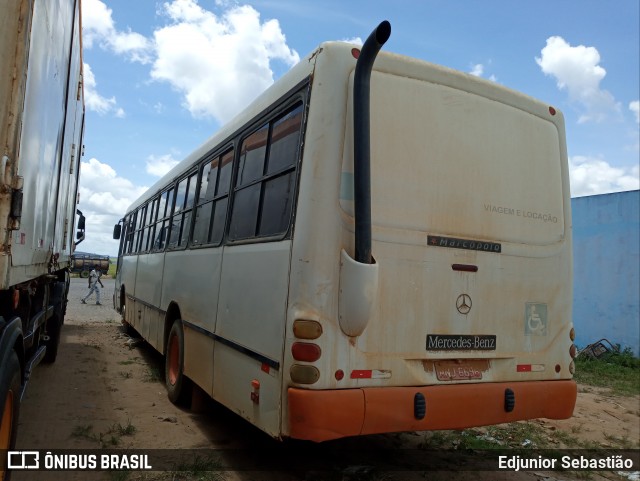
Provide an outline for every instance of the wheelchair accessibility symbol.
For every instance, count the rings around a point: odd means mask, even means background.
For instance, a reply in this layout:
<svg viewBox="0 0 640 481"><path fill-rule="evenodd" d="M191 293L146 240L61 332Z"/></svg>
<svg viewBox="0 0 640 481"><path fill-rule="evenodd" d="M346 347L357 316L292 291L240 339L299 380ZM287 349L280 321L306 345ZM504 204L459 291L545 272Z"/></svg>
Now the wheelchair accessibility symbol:
<svg viewBox="0 0 640 481"><path fill-rule="evenodd" d="M543 336L547 335L548 320L547 311L547 304L543 303L525 303L525 335Z"/></svg>

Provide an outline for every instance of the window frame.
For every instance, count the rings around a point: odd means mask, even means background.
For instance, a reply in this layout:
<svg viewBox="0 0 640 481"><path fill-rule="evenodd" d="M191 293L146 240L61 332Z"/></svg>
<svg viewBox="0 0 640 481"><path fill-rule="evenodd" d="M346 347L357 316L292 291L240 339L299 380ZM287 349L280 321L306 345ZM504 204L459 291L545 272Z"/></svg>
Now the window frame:
<svg viewBox="0 0 640 481"><path fill-rule="evenodd" d="M196 205L199 186L200 172L198 168L192 168L175 180L169 188L173 188L174 192L174 196L173 206L170 217L170 224L171 228L169 230L165 248L166 251L175 251L184 250L188 248L191 241L192 232L194 224L194 216L191 215L189 221L187 241L183 244L180 243L180 239L184 230L184 214L188 212L194 213ZM178 243L172 247L169 242L173 231L173 221L177 214L181 217L180 231L178 234ZM179 186L183 181L187 181L187 187L180 212L176 213L176 205L178 198L178 192ZM192 182L196 182L193 203L190 208L186 208L186 203L189 197ZM195 180L192 179L195 173Z"/></svg>
<svg viewBox="0 0 640 481"><path fill-rule="evenodd" d="M307 77L288 92L247 122L191 165L187 171L174 178L144 202L126 214L123 219L123 229L125 237L128 233L126 221L132 219L136 223L136 216L145 209L145 223L140 232L146 231L144 242L138 238L139 249L133 252L127 237L123 239L123 256L191 249L209 248L230 245L252 244L277 241L292 238L295 227L296 213L299 194L300 173L306 134L311 86L311 77ZM237 191L255 184L261 184L256 230L257 232L264 199L264 184L281 176L288 175L289 171L293 173L293 190L287 228L283 233L263 236L257 235L240 239L231 239L229 233L232 211ZM268 135L267 154L270 154L272 128L277 119L294 107L296 103L301 103L302 116L293 165L268 174L268 157L264 163L262 176L238 188L235 185L238 173L240 149L242 141L268 123ZM195 173L196 185L193 206L189 209L181 209L180 216L190 209L191 216L186 244L169 248L169 242L179 182L190 177ZM201 185L201 179L205 164L217 157L221 158L230 151L233 151L228 191L224 194L218 194L220 176L222 169L218 168L214 198L198 205ZM208 202L213 203L212 212L209 218L208 235L213 227L216 203L227 198L222 236L218 242L193 243L197 209ZM168 230L163 248L154 248L158 227L168 221ZM159 209L162 196L172 190L170 212L161 216ZM188 197L191 182L189 182L185 202ZM134 235L138 235L138 230L134 229Z"/></svg>
<svg viewBox="0 0 640 481"><path fill-rule="evenodd" d="M156 253L167 251L168 242L171 231L171 220L173 213L176 195L176 183L174 179L171 183L164 187L157 197L158 203L156 210L157 213L156 220L153 227L154 229L154 238L149 252ZM158 230L157 228L160 223L163 227L166 221L168 224L167 231L164 237L164 241L161 247L154 247ZM171 199L168 199L164 206L165 213L161 218L160 213L160 200L164 195L169 193Z"/></svg>
<svg viewBox="0 0 640 481"><path fill-rule="evenodd" d="M305 86L300 86L294 93L287 96L279 103L276 108L272 108L258 116L243 129L237 139L236 159L235 160L231 191L231 201L228 206L225 233L225 245L237 245L279 241L292 238L294 230L299 189L300 171L307 127L310 83ZM232 239L230 235L230 228L237 192L261 183L255 232L258 230L263 207L265 190L264 185L268 182L282 176L288 175L289 171L294 173L293 184L292 203L286 230L282 233L261 236L257 234L247 238ZM301 104L302 116L296 149L295 160L292 165L274 172L268 173L269 158L272 136L273 125L289 110L293 109L297 102ZM240 150L243 142L254 133L262 128L268 123L268 140L263 167L263 175L241 186L236 186L239 164Z"/></svg>
<svg viewBox="0 0 640 481"><path fill-rule="evenodd" d="M233 189L232 184L236 168L237 146L237 134L232 137L232 140L222 144L222 147L218 147L198 162L198 174L196 198L194 204L193 211L194 213L192 230L190 234L189 246L195 249L211 247L218 247L225 244L229 214L229 210L231 194ZM226 197L227 205L225 209L225 216L223 228L223 233L219 241L213 242L194 243L193 235L195 231L197 210L208 203L212 204L212 210L208 220L207 239L208 239L212 231L215 213L215 207L218 202ZM216 174L213 198L199 203L202 184L201 180L206 165L216 159L222 160L222 158L230 152L233 153L231 161L231 172L228 187L226 193L222 194L218 193L220 177L222 170L220 163Z"/></svg>
<svg viewBox="0 0 640 481"><path fill-rule="evenodd" d="M143 203L136 211L136 218L134 242L135 245L133 251L137 254L141 252L141 246L142 240L141 236L143 236L144 230L147 214L147 203Z"/></svg>

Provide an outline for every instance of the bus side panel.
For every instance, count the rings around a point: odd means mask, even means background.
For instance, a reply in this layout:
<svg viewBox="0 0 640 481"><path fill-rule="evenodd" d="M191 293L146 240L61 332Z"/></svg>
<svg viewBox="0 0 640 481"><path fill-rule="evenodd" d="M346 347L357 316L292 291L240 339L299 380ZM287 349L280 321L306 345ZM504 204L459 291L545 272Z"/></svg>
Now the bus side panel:
<svg viewBox="0 0 640 481"><path fill-rule="evenodd" d="M167 309L170 302L175 302L179 308L182 319L208 332L210 336L191 328L186 324L184 330L184 371L186 375L209 394L213 396L213 335L215 327L222 261L222 248L206 248L172 252L167 252L165 260L165 271L167 275L163 283L162 302L163 309Z"/></svg>
<svg viewBox="0 0 640 481"><path fill-rule="evenodd" d="M184 341L184 374L211 396L213 397L214 393L213 389L214 369L214 342L212 337L192 329L188 324L183 325Z"/></svg>
<svg viewBox="0 0 640 481"><path fill-rule="evenodd" d="M154 306L160 306L162 285L164 268L164 253L125 257L124 262L130 261L133 264L122 271L126 273L127 278L123 278L123 283L128 283L130 275L134 277L131 280L135 279L135 290L132 294L138 299ZM134 281L129 283L134 286ZM138 258L137 265L135 263Z"/></svg>
<svg viewBox="0 0 640 481"><path fill-rule="evenodd" d="M134 263L138 259L137 263L132 270L135 280L135 288L133 293L138 303L154 306L161 306L161 291L164 269L164 253L157 253L130 257ZM164 314L154 309L141 305L136 307L136 318L132 324L149 343L160 352L164 352L163 339L158 343L158 332L164 333ZM125 261L129 258L125 257Z"/></svg>
<svg viewBox="0 0 640 481"><path fill-rule="evenodd" d="M221 338L221 342L216 342L214 353L214 387L215 399L224 404L272 435L279 436L282 356L288 290L291 241L283 241L225 247L222 269L221 286L216 327L216 335ZM252 401L252 380L260 382L258 404ZM273 365L266 368L260 356L270 361ZM250 352L240 352L240 347Z"/></svg>
<svg viewBox="0 0 640 481"><path fill-rule="evenodd" d="M281 381L281 373L271 368L266 373L261 362L248 356L241 352L220 342L216 342L214 349L214 399L224 405L273 437L280 437L281 399L280 387ZM260 384L258 389L254 388L252 381L256 381ZM251 399L253 393L259 395L255 402Z"/></svg>
<svg viewBox="0 0 640 481"><path fill-rule="evenodd" d="M221 285L216 328L216 335L277 361L281 359L289 279L290 241L276 242L225 247L222 269Z"/></svg>
<svg viewBox="0 0 640 481"><path fill-rule="evenodd" d="M167 275L164 280L162 290L162 308L166 310L170 302L174 302L178 304L183 319L213 333L215 328L222 263L222 248L214 248L212 249L196 249L174 252L167 252L165 260L165 271Z"/></svg>
<svg viewBox="0 0 640 481"><path fill-rule="evenodd" d="M132 301L127 297L135 295L134 289L135 285L137 265L141 257L133 256L125 256L121 258L121 264L119 268L118 275L119 280L118 289L120 289L120 286L124 286L125 292L125 298L119 302L125 302L126 312L125 310L126 321L139 331L140 325L135 321L139 318L135 315L135 308Z"/></svg>

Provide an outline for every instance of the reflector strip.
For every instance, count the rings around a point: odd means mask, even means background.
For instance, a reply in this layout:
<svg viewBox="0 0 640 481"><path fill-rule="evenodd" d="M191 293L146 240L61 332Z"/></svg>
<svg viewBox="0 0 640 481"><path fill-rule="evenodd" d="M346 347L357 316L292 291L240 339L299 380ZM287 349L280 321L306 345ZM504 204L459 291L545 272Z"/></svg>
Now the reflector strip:
<svg viewBox="0 0 640 481"><path fill-rule="evenodd" d="M391 378L391 374L392 374L390 370L353 370L350 375L351 379L387 379Z"/></svg>
<svg viewBox="0 0 640 481"><path fill-rule="evenodd" d="M517 372L541 372L545 370L545 365L535 364L520 364L518 365L517 366Z"/></svg>

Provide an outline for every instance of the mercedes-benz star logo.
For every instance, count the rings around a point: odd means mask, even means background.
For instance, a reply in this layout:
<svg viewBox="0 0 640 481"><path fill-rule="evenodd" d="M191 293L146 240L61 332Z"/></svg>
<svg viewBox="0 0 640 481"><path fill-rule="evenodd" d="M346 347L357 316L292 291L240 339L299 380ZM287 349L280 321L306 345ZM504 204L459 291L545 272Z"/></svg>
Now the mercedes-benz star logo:
<svg viewBox="0 0 640 481"><path fill-rule="evenodd" d="M461 294L456 301L456 307L459 312L464 315L468 314L471 309L472 305L472 301L469 295L465 294Z"/></svg>

